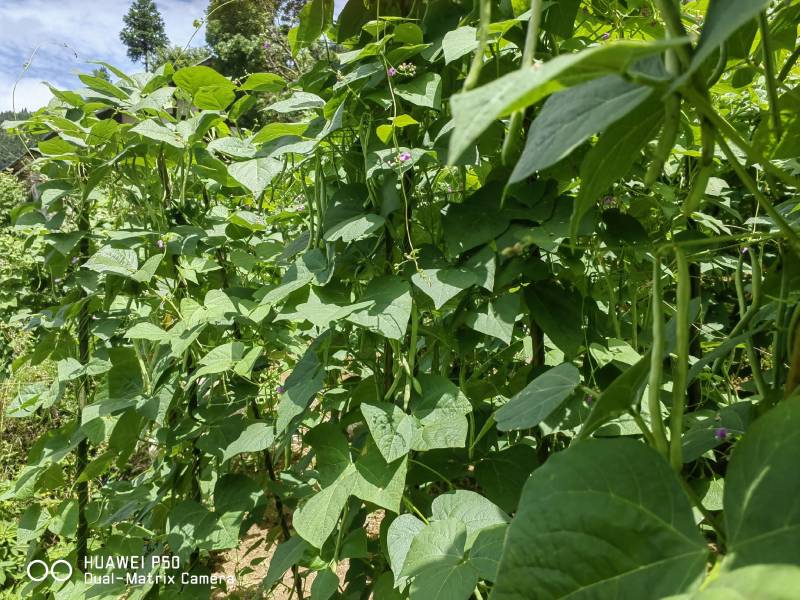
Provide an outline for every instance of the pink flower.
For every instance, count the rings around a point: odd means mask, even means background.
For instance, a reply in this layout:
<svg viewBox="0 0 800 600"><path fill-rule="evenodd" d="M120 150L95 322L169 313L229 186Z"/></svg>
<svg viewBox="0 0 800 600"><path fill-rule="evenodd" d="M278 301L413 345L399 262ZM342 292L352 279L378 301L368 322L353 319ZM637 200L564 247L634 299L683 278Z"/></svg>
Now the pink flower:
<svg viewBox="0 0 800 600"><path fill-rule="evenodd" d="M389 67L387 70L387 75L390 77L394 77L397 73L396 69L393 67Z"/></svg>
<svg viewBox="0 0 800 600"><path fill-rule="evenodd" d="M398 156L398 160L401 162L406 162L410 160L411 160L412 156L409 151L402 151Z"/></svg>

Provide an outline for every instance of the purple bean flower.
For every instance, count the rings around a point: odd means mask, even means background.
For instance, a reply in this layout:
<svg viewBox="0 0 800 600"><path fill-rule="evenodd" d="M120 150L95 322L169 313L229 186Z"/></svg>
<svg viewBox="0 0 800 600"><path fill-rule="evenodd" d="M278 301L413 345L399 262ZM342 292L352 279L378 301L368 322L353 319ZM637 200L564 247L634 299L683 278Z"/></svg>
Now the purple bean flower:
<svg viewBox="0 0 800 600"><path fill-rule="evenodd" d="M603 197L603 205L607 207L612 206L615 204L615 197L610 195Z"/></svg>
<svg viewBox="0 0 800 600"><path fill-rule="evenodd" d="M608 31L601 36L602 41L603 40L607 40L610 38L610 34Z"/></svg>
<svg viewBox="0 0 800 600"><path fill-rule="evenodd" d="M285 390L284 386L280 385L278 387L277 385L276 391L278 394L282 394L286 391Z"/></svg>
<svg viewBox="0 0 800 600"><path fill-rule="evenodd" d="M721 440L725 440L727 437L729 432L728 432L727 428L723 427L719 427L714 431L714 435L717 439Z"/></svg>
<svg viewBox="0 0 800 600"><path fill-rule="evenodd" d="M265 50L269 50L271 47L271 43L268 41L264 41L263 45L263 49Z"/></svg>
<svg viewBox="0 0 800 600"><path fill-rule="evenodd" d="M743 255L745 255L749 252L749 248L748 247L744 247L741 251L742 256Z"/></svg>
<svg viewBox="0 0 800 600"><path fill-rule="evenodd" d="M402 151L398 156L398 160L401 162L405 162L410 161L412 157L411 153L407 151Z"/></svg>
<svg viewBox="0 0 800 600"><path fill-rule="evenodd" d="M389 67L387 70L387 74L389 77L393 77L397 74L397 70L393 67Z"/></svg>

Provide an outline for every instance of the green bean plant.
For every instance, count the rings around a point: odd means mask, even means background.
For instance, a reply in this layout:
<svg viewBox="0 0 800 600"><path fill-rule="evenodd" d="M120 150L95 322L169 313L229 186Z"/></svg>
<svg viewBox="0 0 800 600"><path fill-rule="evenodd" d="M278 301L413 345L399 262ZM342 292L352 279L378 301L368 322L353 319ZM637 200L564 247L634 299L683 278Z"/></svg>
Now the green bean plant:
<svg viewBox="0 0 800 600"><path fill-rule="evenodd" d="M258 72L233 82L203 65L129 75L107 64L113 82L81 74L82 90L53 90L54 101L25 120L4 125L39 142L32 152L43 177L33 201L14 209L13 224L37 249L54 291L52 305L19 316L37 342L13 366L56 363L52 384L20 391L4 418L33 419L57 408L64 424L45 433L1 496L24 504L16 534L27 561L63 559L75 567L67 581L14 579L19 595L40 598L184 598L241 597L446 600L790 598L800 587L800 281L798 0L604 0L348 1L335 20L331 0L309 0L288 37L294 52L322 43L321 59L295 82ZM167 582L168 563L145 560L144 579L129 581L104 556L174 557L189 577ZM212 577L234 550L244 557L238 583ZM244 118L265 92L279 97L258 119ZM253 586L243 588L261 560L268 564Z"/></svg>

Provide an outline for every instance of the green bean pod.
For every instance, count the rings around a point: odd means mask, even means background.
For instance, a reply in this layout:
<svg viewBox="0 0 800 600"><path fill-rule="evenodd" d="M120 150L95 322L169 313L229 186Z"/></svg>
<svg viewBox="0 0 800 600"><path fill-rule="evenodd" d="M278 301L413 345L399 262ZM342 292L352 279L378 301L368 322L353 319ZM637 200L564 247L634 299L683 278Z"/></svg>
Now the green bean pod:
<svg viewBox="0 0 800 600"><path fill-rule="evenodd" d="M754 382L759 393L763 399L767 394L767 387L761 369L760 361L755 351L754 345L751 337L748 337L744 342ZM744 287L742 279L742 258L741 255L735 276L735 285L741 314L745 314L745 302ZM750 259L753 277L754 287L756 278L760 281L758 285L760 290L761 269L760 271L760 260L755 252L750 252Z"/></svg>
<svg viewBox="0 0 800 600"><path fill-rule="evenodd" d="M712 73L709 77L706 83L706 88L710 89L716 84L724 73L728 57L728 51L727 42L723 42L720 46L718 60Z"/></svg>
<svg viewBox="0 0 800 600"><path fill-rule="evenodd" d="M483 66L484 58L484 54L488 40L488 30L491 18L491 5L490 0L480 0L480 19L478 31L478 47L476 48L470 68L464 82L463 89L464 93L476 86Z"/></svg>
<svg viewBox="0 0 800 600"><path fill-rule="evenodd" d="M744 297L741 274L742 262L742 257L740 257L735 278L735 283L737 287L737 295L740 299L739 303L741 316L739 321L733 328L728 336L730 338L737 337L741 332L760 309L761 305L761 294L762 274L760 265L760 261L751 257L752 278L751 281L751 305L745 312ZM712 366L712 372L716 372L725 356L721 356L715 360Z"/></svg>
<svg viewBox="0 0 800 600"><path fill-rule="evenodd" d="M649 166L644 179L644 183L646 187L651 187L656 181L661 173L668 158L675 144L680 125L681 103L680 97L676 95L670 95L665 102L665 116L661 134L658 141L652 161Z"/></svg>
<svg viewBox="0 0 800 600"><path fill-rule="evenodd" d="M664 345L663 304L661 286L661 256L657 253L654 258L653 269L652 298L652 332L653 340L651 348L651 363L649 377L647 402L654 444L655 448L664 456L667 456L668 449L665 428L661 416L661 407L660 398L664 353Z"/></svg>
<svg viewBox="0 0 800 600"><path fill-rule="evenodd" d="M675 246L675 255L677 266L676 317L676 360L673 375L673 400L670 418L670 463L675 471L680 472L682 465L682 446L683 418L685 407L689 357L690 320L689 316L690 292L691 286L688 262L685 252L680 246Z"/></svg>
<svg viewBox="0 0 800 600"><path fill-rule="evenodd" d="M683 212L684 216L688 217L699 208L701 201L703 197L711 174L713 170L713 165L709 164L701 167L695 178L689 193L683 203Z"/></svg>
<svg viewBox="0 0 800 600"><path fill-rule="evenodd" d="M511 166L515 163L520 151L520 145L519 141L521 137L522 129L522 123L525 109L514 112L511 116L503 143L501 154L501 161L504 166Z"/></svg>
<svg viewBox="0 0 800 600"><path fill-rule="evenodd" d="M504 166L511 166L516 160L520 151L519 139L521 139L522 125L526 109L520 109L511 115L502 148L501 155L501 161ZM529 68L533 63L537 45L542 14L543 0L531 0L531 15L526 33L525 43L522 54L520 69Z"/></svg>

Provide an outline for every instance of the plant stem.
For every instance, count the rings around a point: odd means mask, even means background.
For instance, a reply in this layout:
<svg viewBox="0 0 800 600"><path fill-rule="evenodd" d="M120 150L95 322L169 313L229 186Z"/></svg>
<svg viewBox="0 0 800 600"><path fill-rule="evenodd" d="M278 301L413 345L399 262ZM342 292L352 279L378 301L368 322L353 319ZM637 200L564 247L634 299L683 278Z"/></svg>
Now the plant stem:
<svg viewBox="0 0 800 600"><path fill-rule="evenodd" d="M412 463L424 468L432 473L438 477L447 484L450 490L455 490L456 486L452 482L451 480L446 477L437 470L424 463L418 461L414 459L409 459L408 463Z"/></svg>
<svg viewBox="0 0 800 600"><path fill-rule="evenodd" d="M760 366L760 361L755 352L751 336L745 340L746 350L754 381L759 393L762 398L766 398L766 385L764 381ZM744 320L744 318L749 312L748 322L757 310L746 310L744 288L742 276L742 266L743 260L741 255L740 255L735 276L735 284L739 306L740 315L742 315L741 324ZM754 252L750 252L751 256L752 274L752 280L751 289L753 292L753 306L760 307L760 293L761 273L759 261Z"/></svg>
<svg viewBox="0 0 800 600"><path fill-rule="evenodd" d="M676 317L676 357L675 368L673 372L673 398L672 411L670 417L670 461L673 468L676 472L680 472L682 465L682 446L683 416L685 407L687 378L689 357L689 309L691 285L687 258L683 249L676 246L674 250L677 266Z"/></svg>
<svg viewBox="0 0 800 600"><path fill-rule="evenodd" d="M782 128L780 116L780 112L778 108L778 98L776 84L774 60L769 33L769 25L765 11L759 12L759 27L761 36L767 93L770 111L770 118L777 137L780 138L782 134Z"/></svg>
<svg viewBox="0 0 800 600"><path fill-rule="evenodd" d="M697 110L711 123L720 135L717 136L719 144L724 150L723 141L723 135L740 148L751 162L760 164L764 170L789 185L795 187L800 187L800 180L778 168L759 154L736 130L736 129L719 114L705 97L689 86L681 88L681 94L694 105Z"/></svg>
<svg viewBox="0 0 800 600"><path fill-rule="evenodd" d="M348 515L348 510L349 504L345 503L340 522L340 526L337 535L335 547L334 552L334 561L338 562L342 543L344 530L345 528Z"/></svg>
<svg viewBox="0 0 800 600"><path fill-rule="evenodd" d="M704 507L701 500L693 488L681 477L679 480L685 492L691 501L700 512L716 534L720 545L724 545L726 539L723 528L719 526L715 517L711 514L709 510Z"/></svg>
<svg viewBox="0 0 800 600"><path fill-rule="evenodd" d="M522 68L530 66L533 62L537 46L543 7L543 0L531 0L531 15L526 34L525 44L523 49L521 67Z"/></svg>
<svg viewBox="0 0 800 600"><path fill-rule="evenodd" d="M84 564L88 553L88 523L86 511L89 501L88 479L76 483L76 489L78 505L78 521L76 535L76 559L79 570L85 572ZM78 353L79 362L85 367L90 359L90 317L88 303L85 291L81 285L80 292L82 300L80 307L78 319ZM90 201L84 196L80 210L78 228L83 234L80 243L80 250L81 262L87 259L90 253L90 243L89 232L90 226L89 211ZM88 402L91 380L87 374L82 374L78 381L77 399L79 412L79 420ZM76 464L75 468L77 476L81 475L88 465L88 440L84 437L79 443L76 450Z"/></svg>
<svg viewBox="0 0 800 600"><path fill-rule="evenodd" d="M779 81L783 82L791 71L794 66L800 58L800 46L797 46L792 53L787 59L777 77Z"/></svg>
<svg viewBox="0 0 800 600"><path fill-rule="evenodd" d="M650 446L655 447L655 441L652 433L638 410L629 410L628 412L632 417L642 433L645 440Z"/></svg>
<svg viewBox="0 0 800 600"><path fill-rule="evenodd" d="M652 334L653 340L651 350L651 364L649 376L647 401L654 444L655 448L666 458L668 454L668 448L665 427L662 419L660 398L664 355L663 306L661 287L661 257L657 253L654 258L653 270L652 311Z"/></svg>
<svg viewBox="0 0 800 600"><path fill-rule="evenodd" d="M291 534L286 517L282 501L277 492L273 492L272 494L282 533L285 541L290 539ZM277 484L278 480L274 468L274 463L269 449L264 449L262 454L264 461L264 465L272 482ZM303 600L303 589L302 582L297 565L293 565L292 570L295 588L297 592L299 600ZM262 419L257 404L254 399L250 402L255 420Z"/></svg>
<svg viewBox="0 0 800 600"><path fill-rule="evenodd" d="M411 318L411 326L410 341L407 360L405 361L406 371L406 381L404 389L403 408L407 412L409 408L412 388L414 380L414 373L418 332L418 321L419 319L416 306L412 303Z"/></svg>
<svg viewBox="0 0 800 600"><path fill-rule="evenodd" d="M676 92L667 96L664 100L664 122L652 160L645 175L644 183L647 188L652 187L660 175L669 156L675 144L680 125L682 99ZM673 78L678 76L680 72L676 50L667 50L665 61L667 71ZM668 3L672 0L664 0L664 3ZM664 9L658 9L664 14Z"/></svg>
<svg viewBox="0 0 800 600"><path fill-rule="evenodd" d="M758 188L757 184L746 171L725 141L720 137L718 142L726 157L734 170L744 185L754 196L759 204L778 227L791 245L795 253L800 257L800 238L787 222L783 216L777 211L769 200Z"/></svg>
<svg viewBox="0 0 800 600"><path fill-rule="evenodd" d="M789 284L789 270L785 256L782 252L781 271L781 278L777 313L775 323L775 330L773 340L773 374L772 381L774 389L779 389L780 383L783 377L784 371L785 340L784 337L785 331L786 309L788 300Z"/></svg>
<svg viewBox="0 0 800 600"><path fill-rule="evenodd" d="M677 38L681 38L686 36L686 32L682 22L680 10L677 4L672 0L655 0L655 3L664 21L670 37ZM674 50L684 70L688 67L691 59L690 52L686 45L681 46L677 46Z"/></svg>
<svg viewBox="0 0 800 600"><path fill-rule="evenodd" d="M408 509L419 517L427 526L428 520L416 506L404 495L402 498L403 502Z"/></svg>

